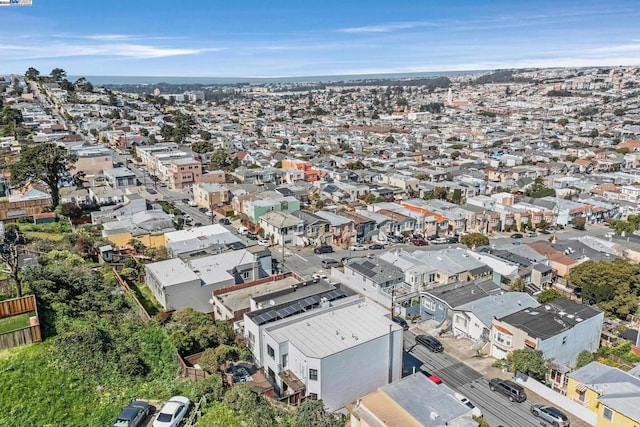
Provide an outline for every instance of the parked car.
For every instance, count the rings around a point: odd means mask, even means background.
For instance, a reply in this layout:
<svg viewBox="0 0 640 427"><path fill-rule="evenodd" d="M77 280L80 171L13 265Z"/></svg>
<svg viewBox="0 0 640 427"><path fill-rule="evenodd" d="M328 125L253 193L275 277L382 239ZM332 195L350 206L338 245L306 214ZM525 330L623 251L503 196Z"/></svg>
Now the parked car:
<svg viewBox="0 0 640 427"><path fill-rule="evenodd" d="M437 237L439 238L435 238L433 241L434 244L446 244L447 242L447 238L443 237Z"/></svg>
<svg viewBox="0 0 640 427"><path fill-rule="evenodd" d="M330 245L320 245L314 249L314 253L317 254L330 253L334 252L333 247Z"/></svg>
<svg viewBox="0 0 640 427"><path fill-rule="evenodd" d="M204 207L200 207L198 210L203 213L205 213L209 211L210 210Z"/></svg>
<svg viewBox="0 0 640 427"><path fill-rule="evenodd" d="M472 402L465 396L459 393L455 393L454 395L459 401L472 410L472 415L476 417L483 417L482 411Z"/></svg>
<svg viewBox="0 0 640 427"><path fill-rule="evenodd" d="M525 234L527 235L525 236L530 237L537 237L537 233L533 232L529 232Z"/></svg>
<svg viewBox="0 0 640 427"><path fill-rule="evenodd" d="M418 343L424 346L432 352L439 353L444 351L444 348L440 341L434 337L429 335L417 335L415 339L417 344Z"/></svg>
<svg viewBox="0 0 640 427"><path fill-rule="evenodd" d="M356 244L358 245L352 245L350 248L351 251L363 251L367 249L364 245L360 244Z"/></svg>
<svg viewBox="0 0 640 427"><path fill-rule="evenodd" d="M191 406L191 401L187 398L183 396L174 396L167 402L162 407L153 423L153 427L177 427L183 421Z"/></svg>
<svg viewBox="0 0 640 427"><path fill-rule="evenodd" d="M551 424L555 427L565 427L570 425L570 422L567 416L557 408L551 406L547 406L540 404L533 404L530 410L533 415Z"/></svg>
<svg viewBox="0 0 640 427"><path fill-rule="evenodd" d="M221 224L226 225L230 225L231 223L231 221L227 218L220 218L218 222Z"/></svg>
<svg viewBox="0 0 640 427"><path fill-rule="evenodd" d="M367 248L370 250L381 250L385 248L384 244L372 244Z"/></svg>
<svg viewBox="0 0 640 427"><path fill-rule="evenodd" d="M192 207L197 207L197 203L196 202L192 200L188 200L187 204Z"/></svg>
<svg viewBox="0 0 640 427"><path fill-rule="evenodd" d="M328 259L323 259L321 263L321 264L323 268L338 267L342 265L340 262L334 259Z"/></svg>
<svg viewBox="0 0 640 427"><path fill-rule="evenodd" d="M328 278L328 276L324 274L320 273L314 273L312 276L312 278L316 280L321 279L327 280Z"/></svg>
<svg viewBox="0 0 640 427"><path fill-rule="evenodd" d="M452 244L454 244L459 243L459 239L458 236L447 237L447 243Z"/></svg>
<svg viewBox="0 0 640 427"><path fill-rule="evenodd" d="M238 235L239 234L243 235L248 233L248 228L243 226L241 226L237 228Z"/></svg>
<svg viewBox="0 0 640 427"><path fill-rule="evenodd" d="M270 247L271 246L271 242L268 240L258 240L257 244L260 246L266 247Z"/></svg>
<svg viewBox="0 0 640 427"><path fill-rule="evenodd" d="M426 371L422 370L420 370L420 372L436 384L441 384L443 383L442 379L438 376L434 374L432 374Z"/></svg>
<svg viewBox="0 0 640 427"><path fill-rule="evenodd" d="M252 232L248 232L246 236L248 239L253 240L255 241L259 239L259 238L257 234Z"/></svg>
<svg viewBox="0 0 640 427"><path fill-rule="evenodd" d="M403 243L405 242L405 238L402 236L397 236L393 235L388 237L388 240L393 243Z"/></svg>
<svg viewBox="0 0 640 427"><path fill-rule="evenodd" d="M523 235L520 233L515 233L510 236L510 237L514 239L519 239L523 238Z"/></svg>
<svg viewBox="0 0 640 427"><path fill-rule="evenodd" d="M399 316L393 316L392 319L392 321L396 323L402 327L405 331L409 329L409 326L405 319Z"/></svg>
<svg viewBox="0 0 640 427"><path fill-rule="evenodd" d="M516 402L520 403L525 401L528 398L522 386L508 380L502 380L498 378L494 378L489 381L489 387L492 391L497 392L506 396L512 402Z"/></svg>
<svg viewBox="0 0 640 427"><path fill-rule="evenodd" d="M112 427L138 427L142 424L151 411L151 405L143 401L133 401L125 408L123 408L117 418L112 425Z"/></svg>
<svg viewBox="0 0 640 427"><path fill-rule="evenodd" d="M411 239L411 243L416 246L425 246L428 244L426 240L418 238L413 238L415 239Z"/></svg>

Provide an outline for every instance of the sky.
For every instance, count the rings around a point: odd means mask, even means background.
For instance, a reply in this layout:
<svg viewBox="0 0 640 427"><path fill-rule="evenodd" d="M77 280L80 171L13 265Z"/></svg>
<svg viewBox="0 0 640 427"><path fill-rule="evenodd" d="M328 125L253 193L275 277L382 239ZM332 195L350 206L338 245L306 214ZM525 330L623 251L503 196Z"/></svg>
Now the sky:
<svg viewBox="0 0 640 427"><path fill-rule="evenodd" d="M636 0L591 0L573 1L551 0L387 0L294 0L247 1L199 0L177 1L163 0L33 0L33 6L0 8L0 73L23 73L31 65L46 75L54 67L64 68L69 75L237 77L273 77L424 72L507 68L640 65L640 2Z"/></svg>

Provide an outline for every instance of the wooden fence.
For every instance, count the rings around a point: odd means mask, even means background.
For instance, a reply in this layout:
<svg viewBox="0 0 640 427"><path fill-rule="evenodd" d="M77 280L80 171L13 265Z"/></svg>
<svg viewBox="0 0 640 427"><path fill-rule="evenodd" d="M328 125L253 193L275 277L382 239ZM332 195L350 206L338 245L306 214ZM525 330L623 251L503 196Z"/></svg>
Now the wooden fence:
<svg viewBox="0 0 640 427"><path fill-rule="evenodd" d="M204 370L193 367L193 363L197 363L202 353L198 353L187 357L186 360L176 353L178 362L180 365L182 371L186 376L192 380L197 381L205 378L211 375ZM189 364L186 364L188 360Z"/></svg>
<svg viewBox="0 0 640 427"><path fill-rule="evenodd" d="M132 298L136 306L139 315L145 320L150 320L151 317L144 307L137 298L136 294L131 289L126 281L122 278L118 272L117 268L114 265L113 269L116 279L119 285L123 287L126 291Z"/></svg>
<svg viewBox="0 0 640 427"><path fill-rule="evenodd" d="M27 312L36 311L36 303L34 295L30 295L19 298L16 298L3 301L0 301L0 318L17 315Z"/></svg>
<svg viewBox="0 0 640 427"><path fill-rule="evenodd" d="M37 308L36 300L34 295L29 295L24 297L7 300L0 302L0 318L4 318L16 316L24 313L35 312L35 316L30 317L30 326L0 334L0 350L23 345L42 341L42 338Z"/></svg>

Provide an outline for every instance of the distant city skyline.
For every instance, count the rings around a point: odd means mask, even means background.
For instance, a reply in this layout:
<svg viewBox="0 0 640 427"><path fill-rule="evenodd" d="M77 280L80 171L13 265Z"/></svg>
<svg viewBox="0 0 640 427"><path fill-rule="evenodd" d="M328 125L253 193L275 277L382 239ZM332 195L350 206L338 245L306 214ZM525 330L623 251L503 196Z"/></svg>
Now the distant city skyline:
<svg viewBox="0 0 640 427"><path fill-rule="evenodd" d="M105 76L283 77L432 72L510 68L640 65L640 30L637 26L640 10L636 1L625 0L599 1L551 1L463 0L447 2L405 0L389 1L325 1L313 3L287 0L276 2L209 2L198 0L186 2L162 2L147 0L125 2L51 1L39 0L30 7L0 8L0 73L22 73L31 65L47 75L52 68L61 67L70 75Z"/></svg>

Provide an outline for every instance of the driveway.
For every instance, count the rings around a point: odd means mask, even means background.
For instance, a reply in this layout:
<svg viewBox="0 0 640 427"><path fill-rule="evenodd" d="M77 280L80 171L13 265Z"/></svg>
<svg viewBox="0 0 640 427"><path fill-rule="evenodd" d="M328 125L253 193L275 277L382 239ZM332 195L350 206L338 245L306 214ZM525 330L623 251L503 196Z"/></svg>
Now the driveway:
<svg viewBox="0 0 640 427"><path fill-rule="evenodd" d="M439 338L445 349L445 353L432 353L422 346L415 344L415 335L423 333L418 324L404 335L405 351L411 355L404 358L406 362L411 362L414 366L422 362L422 369L438 376L449 386L466 396L482 410L484 417L491 426L535 427L546 426L544 422L532 416L529 411L532 404L540 403L554 406L540 396L527 389L528 400L523 403L512 403L501 395L490 391L488 384L489 378L511 379L511 374L491 366L495 359L488 357L477 357L477 353L471 349L472 341L467 339L445 338ZM564 411L570 419L572 427L586 427L590 425Z"/></svg>

